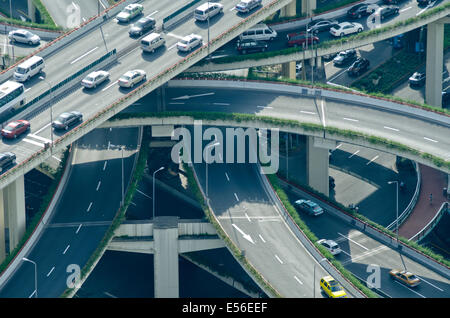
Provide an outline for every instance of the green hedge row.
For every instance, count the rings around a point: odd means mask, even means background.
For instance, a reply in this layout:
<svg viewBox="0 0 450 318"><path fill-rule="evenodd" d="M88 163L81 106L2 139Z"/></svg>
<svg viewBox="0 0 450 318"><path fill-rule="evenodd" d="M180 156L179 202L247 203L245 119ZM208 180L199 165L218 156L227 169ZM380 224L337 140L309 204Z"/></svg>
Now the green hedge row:
<svg viewBox="0 0 450 318"><path fill-rule="evenodd" d="M444 167L450 170L450 162L428 153L420 152L415 149L397 142L383 138L362 133L328 126L325 128L320 124L301 123L295 120L282 119L265 116L258 116L250 114L211 112L200 112L178 111L180 112L134 113L120 113L114 116L111 120L134 118L155 118L174 117L187 116L195 119L212 120L227 120L239 122L259 121L276 126L285 126L302 129L306 131L323 132L331 134L339 137L343 137L353 139L363 139L374 145L381 145L388 148L418 156L430 161L438 167Z"/></svg>
<svg viewBox="0 0 450 318"><path fill-rule="evenodd" d="M220 225L216 220L213 214L210 210L207 204L205 203L204 198L195 179L193 171L187 164L183 164L184 169L188 182L188 189L193 193L197 200L200 204L208 220L215 228L218 234L225 243L229 248L233 254L245 267L251 274L272 296L277 297L282 297L261 275L247 260L244 255L241 251L226 234L222 229Z"/></svg>
<svg viewBox="0 0 450 318"><path fill-rule="evenodd" d="M42 199L42 201L37 213L33 217L20 241L14 250L9 253L5 259L0 265L0 276L3 272L13 260L31 236L38 225L44 213L48 208L60 182L62 176L66 166L67 160L69 153L68 148L63 154L61 161L56 171L52 171L54 176L52 180L46 193Z"/></svg>
<svg viewBox="0 0 450 318"><path fill-rule="evenodd" d="M317 237L309 228L304 222L299 215L297 211L291 203L287 195L284 191L279 184L279 181L276 175L267 175L268 179L279 198L287 211L300 229L314 245L320 252L324 257L326 257L341 274L356 287L368 297L373 298L379 297L367 287L338 261L326 248L321 245L317 243L318 239Z"/></svg>
<svg viewBox="0 0 450 318"><path fill-rule="evenodd" d="M295 179L296 178L289 177L289 182L310 193L319 198L330 205L335 207L340 210L369 225L389 236L395 241L396 234L375 222L347 207L340 203L330 199L330 198L319 192L307 185ZM416 242L411 241L399 235L399 240L406 245L419 251L433 259L445 265L450 267L450 261L443 256L437 253L432 250L421 245Z"/></svg>
<svg viewBox="0 0 450 318"><path fill-rule="evenodd" d="M146 164L149 148L148 146L150 141L151 135L150 127L145 127L143 133L141 144L141 146L135 168L132 174L132 179L126 191L123 205L119 209L112 223L94 252L92 254L81 271L81 282L85 278L88 273L92 270L94 265L102 255L108 244L113 237L115 231L125 219L125 214L129 205L130 205L143 174ZM74 290L73 288L67 288L61 296L62 297L69 297Z"/></svg>

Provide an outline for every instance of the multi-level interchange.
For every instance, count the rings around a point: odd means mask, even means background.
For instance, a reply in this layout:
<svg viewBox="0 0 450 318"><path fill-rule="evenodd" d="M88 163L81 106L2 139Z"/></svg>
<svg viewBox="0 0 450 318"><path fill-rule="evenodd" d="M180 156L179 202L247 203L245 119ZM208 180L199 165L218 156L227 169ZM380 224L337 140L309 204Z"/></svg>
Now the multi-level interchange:
<svg viewBox="0 0 450 318"><path fill-rule="evenodd" d="M22 14L34 22L37 10L53 18L57 26L47 29L24 22L19 25L4 21L0 103L3 139L0 143L0 297L193 297L179 292L185 278L180 274L181 259L188 259L250 297L340 297L439 298L450 297L450 265L449 216L450 132L447 43L450 8L449 0L372 0L347 2L320 0L263 0L95 1L67 2L67 11L52 1L13 1L11 17ZM113 254L125 261L132 252L150 255L144 271L154 268L149 278L137 279L150 293L136 294L131 277L121 276L121 271L136 272L110 260ZM113 292L101 275L110 275L121 287ZM105 274L105 263L119 271ZM210 251L197 259L199 251Z"/></svg>

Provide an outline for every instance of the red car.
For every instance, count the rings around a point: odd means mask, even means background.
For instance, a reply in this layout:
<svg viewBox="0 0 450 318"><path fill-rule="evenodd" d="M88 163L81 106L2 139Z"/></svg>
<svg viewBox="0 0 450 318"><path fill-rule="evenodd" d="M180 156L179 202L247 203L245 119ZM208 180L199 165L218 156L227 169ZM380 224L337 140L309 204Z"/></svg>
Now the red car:
<svg viewBox="0 0 450 318"><path fill-rule="evenodd" d="M30 128L30 124L28 121L24 120L17 120L7 124L7 126L2 129L1 132L2 136L10 139L15 138L23 133L28 131Z"/></svg>
<svg viewBox="0 0 450 318"><path fill-rule="evenodd" d="M299 33L292 33L287 35L287 39L288 41L287 45L290 47L299 47L303 46L304 43L308 43L308 45L315 44L319 43L319 38L316 36L307 35L304 31Z"/></svg>

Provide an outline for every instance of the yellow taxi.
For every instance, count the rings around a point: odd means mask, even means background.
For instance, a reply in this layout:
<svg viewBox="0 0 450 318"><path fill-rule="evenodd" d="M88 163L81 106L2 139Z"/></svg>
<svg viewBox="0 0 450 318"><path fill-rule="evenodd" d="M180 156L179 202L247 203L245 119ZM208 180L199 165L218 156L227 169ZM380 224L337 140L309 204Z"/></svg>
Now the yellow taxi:
<svg viewBox="0 0 450 318"><path fill-rule="evenodd" d="M420 279L415 275L410 272L404 270L392 269L389 273L391 277L392 278L397 280L405 284L410 287L414 287L420 284Z"/></svg>
<svg viewBox="0 0 450 318"><path fill-rule="evenodd" d="M331 276L326 276L321 278L320 283L320 287L321 289L328 297L333 298L347 298L347 295L345 291L341 285Z"/></svg>

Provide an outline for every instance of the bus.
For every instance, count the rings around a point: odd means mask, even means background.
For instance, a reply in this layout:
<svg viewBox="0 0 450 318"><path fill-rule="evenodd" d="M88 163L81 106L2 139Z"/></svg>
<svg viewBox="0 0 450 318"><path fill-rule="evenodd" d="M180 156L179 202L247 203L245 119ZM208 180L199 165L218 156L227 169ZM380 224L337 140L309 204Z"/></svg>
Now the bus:
<svg viewBox="0 0 450 318"><path fill-rule="evenodd" d="M0 85L0 114L8 110L14 111L20 108L25 105L25 89L23 84L12 81L8 81Z"/></svg>

